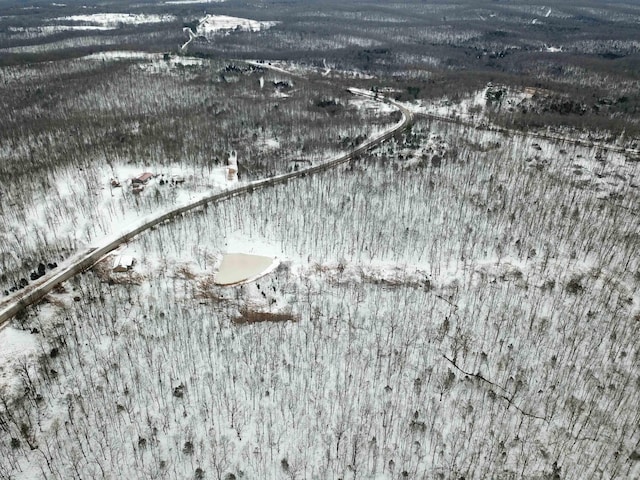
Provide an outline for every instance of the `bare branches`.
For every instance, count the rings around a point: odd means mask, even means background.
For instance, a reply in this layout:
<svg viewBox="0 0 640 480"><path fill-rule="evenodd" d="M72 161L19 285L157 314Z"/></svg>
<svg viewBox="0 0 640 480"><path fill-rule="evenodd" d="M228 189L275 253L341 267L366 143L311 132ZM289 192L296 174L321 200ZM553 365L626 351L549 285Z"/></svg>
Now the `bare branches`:
<svg viewBox="0 0 640 480"><path fill-rule="evenodd" d="M468 372L459 367L454 361L443 354L442 356L458 370L464 374L468 376L476 378L500 390L500 391L510 395L510 396L505 395L501 393L498 396L508 402L509 406L512 406L521 413L526 416L546 421L548 424L548 419L531 413L521 409L518 405L513 402L513 398L515 395L515 393L512 394L503 387L489 380L480 374Z"/></svg>

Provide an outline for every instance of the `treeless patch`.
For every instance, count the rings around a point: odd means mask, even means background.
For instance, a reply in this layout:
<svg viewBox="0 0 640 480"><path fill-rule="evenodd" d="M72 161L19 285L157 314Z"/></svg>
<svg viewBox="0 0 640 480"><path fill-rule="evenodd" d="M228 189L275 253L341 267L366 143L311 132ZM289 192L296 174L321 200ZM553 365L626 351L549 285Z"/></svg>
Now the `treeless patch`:
<svg viewBox="0 0 640 480"><path fill-rule="evenodd" d="M117 273L113 271L113 262L114 256L110 255L101 260L92 267L93 270L101 281L112 285L116 284L129 285L141 285L144 279L142 275L132 270L126 271L128 272Z"/></svg>
<svg viewBox="0 0 640 480"><path fill-rule="evenodd" d="M224 255L218 271L215 277L215 283L219 285L231 286L249 282L257 279L269 272L278 264L278 261L271 257L238 253L230 253Z"/></svg>

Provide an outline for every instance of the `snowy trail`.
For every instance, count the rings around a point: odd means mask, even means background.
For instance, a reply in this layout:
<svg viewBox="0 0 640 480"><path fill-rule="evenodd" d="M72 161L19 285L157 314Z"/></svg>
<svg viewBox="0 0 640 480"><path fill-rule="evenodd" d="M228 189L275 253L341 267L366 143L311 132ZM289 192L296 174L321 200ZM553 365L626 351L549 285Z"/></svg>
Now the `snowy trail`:
<svg viewBox="0 0 640 480"><path fill-rule="evenodd" d="M396 124L384 131L374 138L367 140L350 152L333 158L323 163L293 172L278 175L251 182L245 185L212 194L207 194L182 206L162 211L144 218L131 225L126 231L107 236L95 244L69 258L54 271L42 277L25 288L0 301L0 330L8 326L11 318L28 306L36 303L58 285L79 273L88 269L106 255L122 244L139 234L161 223L207 204L219 202L263 188L279 184L286 183L290 180L325 171L334 168L351 160L359 155L383 142L409 126L413 120L413 113L403 106L394 101L365 90L352 88L348 90L353 94L369 98L392 105L402 113L402 119Z"/></svg>

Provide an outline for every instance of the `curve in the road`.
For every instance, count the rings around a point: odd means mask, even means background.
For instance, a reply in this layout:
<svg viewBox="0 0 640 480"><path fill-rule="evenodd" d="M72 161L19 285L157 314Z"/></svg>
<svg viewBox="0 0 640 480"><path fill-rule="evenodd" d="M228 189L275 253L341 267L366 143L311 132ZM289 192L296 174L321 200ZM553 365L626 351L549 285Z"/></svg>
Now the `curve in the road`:
<svg viewBox="0 0 640 480"><path fill-rule="evenodd" d="M350 152L323 163L296 171L254 181L236 188L223 191L206 197L163 213L151 219L144 222L123 234L103 240L99 245L78 254L64 266L57 271L43 277L34 283L4 301L4 305L0 307L0 330L8 325L9 321L20 311L40 300L56 286L83 271L88 269L103 257L123 243L131 239L140 233L184 213L210 203L215 203L267 187L285 183L293 179L325 171L334 168L351 160L368 150L378 145L408 127L413 120L413 114L407 109L394 101L365 90L355 89L348 89L352 94L363 96L387 103L397 108L402 114L402 120L376 137L365 142Z"/></svg>

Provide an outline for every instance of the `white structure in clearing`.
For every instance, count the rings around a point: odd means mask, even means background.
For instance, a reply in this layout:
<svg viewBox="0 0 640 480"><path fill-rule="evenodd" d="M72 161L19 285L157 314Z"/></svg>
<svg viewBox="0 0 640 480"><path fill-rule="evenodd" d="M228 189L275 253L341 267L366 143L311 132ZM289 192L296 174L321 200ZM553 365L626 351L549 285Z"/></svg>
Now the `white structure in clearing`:
<svg viewBox="0 0 640 480"><path fill-rule="evenodd" d="M234 149L229 154L227 170L227 181L237 181L238 179L237 175L238 171L237 157L237 153Z"/></svg>
<svg viewBox="0 0 640 480"><path fill-rule="evenodd" d="M125 272L129 270L133 267L134 261L133 256L129 255L118 255L114 257L113 270L115 272Z"/></svg>

